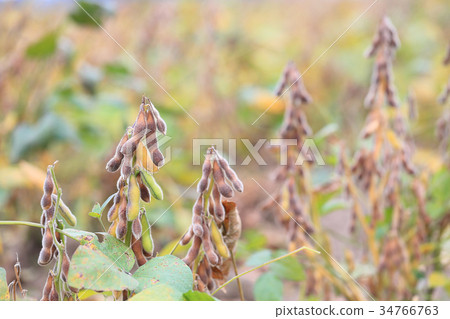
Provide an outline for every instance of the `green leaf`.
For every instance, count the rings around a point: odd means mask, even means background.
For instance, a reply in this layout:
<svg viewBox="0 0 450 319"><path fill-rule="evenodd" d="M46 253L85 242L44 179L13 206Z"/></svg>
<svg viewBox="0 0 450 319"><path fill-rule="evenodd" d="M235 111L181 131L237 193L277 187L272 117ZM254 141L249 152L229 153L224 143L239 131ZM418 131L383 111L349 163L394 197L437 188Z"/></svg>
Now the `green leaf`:
<svg viewBox="0 0 450 319"><path fill-rule="evenodd" d="M69 286L79 289L84 289L100 291L120 290L129 289L134 289L138 286L138 282L131 276L114 264L114 261L109 258L90 243L86 246L79 246L72 257L68 277Z"/></svg>
<svg viewBox="0 0 450 319"><path fill-rule="evenodd" d="M158 284L160 285L153 286L149 288L145 289L128 300L131 301L183 301L183 293L171 286L166 284Z"/></svg>
<svg viewBox="0 0 450 319"><path fill-rule="evenodd" d="M100 204L98 203L94 205L91 212L88 213L89 216L96 218L101 218L102 213Z"/></svg>
<svg viewBox="0 0 450 319"><path fill-rule="evenodd" d="M300 281L305 279L305 274L304 270L302 266L299 262L296 257L292 256L287 257L282 259L278 261L273 263L269 266L272 271L280 278L285 279L296 281ZM280 250L275 253L275 258L287 254L287 251Z"/></svg>
<svg viewBox="0 0 450 319"><path fill-rule="evenodd" d="M80 25L92 27L98 27L98 24L102 25L102 18L106 15L106 11L104 7L98 4L85 1L78 1L78 3L75 7L75 10L70 14L70 18L76 23Z"/></svg>
<svg viewBox="0 0 450 319"><path fill-rule="evenodd" d="M94 240L93 243L99 250L112 260L114 261L117 266L126 271L130 271L133 267L135 263L135 256L132 250L121 241L111 235L107 233L98 233L104 236L102 243L97 239Z"/></svg>
<svg viewBox="0 0 450 319"><path fill-rule="evenodd" d="M79 230L71 228L66 228L68 229L64 229L64 233L68 235L71 238L78 241L79 243L83 245L91 242L98 239L97 235L93 233L81 230Z"/></svg>
<svg viewBox="0 0 450 319"><path fill-rule="evenodd" d="M37 58L42 59L50 56L56 51L58 34L55 32L50 32L42 37L37 41L33 43L27 48L26 53L27 57L32 58Z"/></svg>
<svg viewBox="0 0 450 319"><path fill-rule="evenodd" d="M89 214L89 216L100 219L102 215L105 208L111 200L116 194L115 192L114 194L110 195L104 203L100 206L100 205L101 204L97 203L93 206L92 210Z"/></svg>
<svg viewBox="0 0 450 319"><path fill-rule="evenodd" d="M216 301L216 299L210 295L206 293L198 291L194 291L192 290L183 294L183 297L185 301Z"/></svg>
<svg viewBox="0 0 450 319"><path fill-rule="evenodd" d="M272 251L268 250L269 249L264 249L253 254L248 258L246 262L246 266L253 267L259 266L260 265L272 259Z"/></svg>
<svg viewBox="0 0 450 319"><path fill-rule="evenodd" d="M147 288L153 287L162 284L167 285L180 292L184 293L192 289L193 283L193 276L189 267L180 259L171 255L153 258L144 265L137 269L133 276L139 283L136 292L140 292Z"/></svg>
<svg viewBox="0 0 450 319"><path fill-rule="evenodd" d="M276 274L271 271L260 276L257 280L254 286L254 296L255 300L260 301L281 301L283 296L283 285L282 281L278 278Z"/></svg>
<svg viewBox="0 0 450 319"><path fill-rule="evenodd" d="M10 300L10 296L8 286L6 275L6 272L4 268L0 267L0 301L8 301Z"/></svg>

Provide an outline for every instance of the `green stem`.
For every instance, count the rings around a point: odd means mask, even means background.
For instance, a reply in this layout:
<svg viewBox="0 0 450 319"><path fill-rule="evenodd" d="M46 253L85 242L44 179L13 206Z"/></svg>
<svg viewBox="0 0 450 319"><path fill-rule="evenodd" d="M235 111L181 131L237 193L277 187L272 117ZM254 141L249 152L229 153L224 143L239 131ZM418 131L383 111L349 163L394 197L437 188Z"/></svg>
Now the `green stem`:
<svg viewBox="0 0 450 319"><path fill-rule="evenodd" d="M41 224L32 222L20 221L13 221L15 220L9 221L1 221L0 219L0 225L21 225L33 227L40 228L44 228L46 227Z"/></svg>
<svg viewBox="0 0 450 319"><path fill-rule="evenodd" d="M215 294L220 290L225 287L233 281L247 274L272 263L278 261L295 254L303 250L306 250L320 254L320 252L308 247L304 246L300 248L289 253L271 260L260 265L235 276L216 289L211 295Z"/></svg>

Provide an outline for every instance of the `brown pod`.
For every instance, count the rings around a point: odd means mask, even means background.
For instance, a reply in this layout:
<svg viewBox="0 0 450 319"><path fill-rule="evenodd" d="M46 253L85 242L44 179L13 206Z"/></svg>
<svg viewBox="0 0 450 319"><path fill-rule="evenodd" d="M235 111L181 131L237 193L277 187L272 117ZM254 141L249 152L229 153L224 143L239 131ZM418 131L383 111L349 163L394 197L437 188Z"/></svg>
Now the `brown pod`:
<svg viewBox="0 0 450 319"><path fill-rule="evenodd" d="M114 157L108 162L106 166L106 170L110 172L114 172L118 170L122 162L122 160L124 156L120 151L122 147L128 140L128 130L126 130L126 131L117 145Z"/></svg>
<svg viewBox="0 0 450 319"><path fill-rule="evenodd" d="M218 187L220 193L225 197L229 198L233 196L233 191L232 189L225 181L223 172L219 165L217 161L214 161L213 166L213 174L214 180Z"/></svg>
<svg viewBox="0 0 450 319"><path fill-rule="evenodd" d="M58 301L59 299L58 293L56 289L55 281L53 279L52 284L51 290L49 296L49 301Z"/></svg>
<svg viewBox="0 0 450 319"><path fill-rule="evenodd" d="M203 224L203 231L202 242L205 253L211 265L217 265L219 262L219 258L217 254L214 251L213 245L211 241L210 232L208 226L205 224Z"/></svg>
<svg viewBox="0 0 450 319"><path fill-rule="evenodd" d="M132 228L133 236L140 239L140 238L142 234L142 226L140 218L137 218L132 221Z"/></svg>
<svg viewBox="0 0 450 319"><path fill-rule="evenodd" d="M46 265L51 261L52 257L52 253L51 248L42 248L39 255L38 262L39 265L42 266Z"/></svg>
<svg viewBox="0 0 450 319"><path fill-rule="evenodd" d="M131 246L136 258L136 260L138 264L138 266L140 266L144 265L147 261L147 260L144 255L143 252L142 242L141 239L136 239L132 234Z"/></svg>
<svg viewBox="0 0 450 319"><path fill-rule="evenodd" d="M131 174L132 168L132 162L133 156L132 154L128 156L126 156L124 157L121 169L121 174L123 179L126 181Z"/></svg>
<svg viewBox="0 0 450 319"><path fill-rule="evenodd" d="M109 210L107 214L107 219L110 223L111 222L118 218L119 209L121 198L121 191L118 191L114 197L114 201L113 204Z"/></svg>
<svg viewBox="0 0 450 319"><path fill-rule="evenodd" d="M238 177L235 171L231 168L226 160L222 157L218 157L219 164L223 171L225 172L226 176L231 182L235 190L239 192L243 192L244 188L243 184L241 181Z"/></svg>
<svg viewBox="0 0 450 319"><path fill-rule="evenodd" d="M180 244L184 246L185 245L189 243L192 238L194 234L192 225L191 225L186 233L185 233L180 241Z"/></svg>
<svg viewBox="0 0 450 319"><path fill-rule="evenodd" d="M49 301L49 296L52 288L53 280L53 275L50 271L47 278L47 279L42 292L42 297L40 301Z"/></svg>
<svg viewBox="0 0 450 319"><path fill-rule="evenodd" d="M117 238L121 239L125 237L127 230L127 215L126 211L127 203L125 196L124 196L121 201L119 208L119 221L117 225L116 232L116 234Z"/></svg>
<svg viewBox="0 0 450 319"><path fill-rule="evenodd" d="M197 191L198 193L202 193L205 192L208 186L209 177L211 173L211 162L209 153L206 157L202 167L202 176L197 186Z"/></svg>
<svg viewBox="0 0 450 319"><path fill-rule="evenodd" d="M192 244L187 253L187 254L183 260L189 267L195 259L198 255L202 241L200 237L196 236L194 236L194 239Z"/></svg>
<svg viewBox="0 0 450 319"><path fill-rule="evenodd" d="M202 221L202 217L197 215L193 215L192 220L192 229L194 234L199 237L202 237L203 233Z"/></svg>
<svg viewBox="0 0 450 319"><path fill-rule="evenodd" d="M153 113L156 120L156 126L159 132L160 132L165 135L166 135L167 126L165 122L161 117L159 111L155 108L153 104L151 104Z"/></svg>
<svg viewBox="0 0 450 319"><path fill-rule="evenodd" d="M106 170L111 173L115 172L119 169L121 164L124 157L125 156L121 153L117 153L119 154L115 154L114 157L109 160L106 166Z"/></svg>
<svg viewBox="0 0 450 319"><path fill-rule="evenodd" d="M41 215L40 221L41 225L44 225L45 226L47 221L46 214L44 210ZM41 228L41 235L44 235L45 231L45 228Z"/></svg>
<svg viewBox="0 0 450 319"><path fill-rule="evenodd" d="M54 189L54 185L53 181L50 167L48 167L47 170L46 176L43 187L44 194L52 196L50 195L52 194Z"/></svg>
<svg viewBox="0 0 450 319"><path fill-rule="evenodd" d="M221 199L221 195L216 184L214 184L212 192L212 197L214 205L214 215L220 224L225 218L225 212Z"/></svg>
<svg viewBox="0 0 450 319"><path fill-rule="evenodd" d="M151 198L150 193L148 189L144 184L140 173L138 173L136 177L139 186L140 192L140 196L142 200L146 202L150 202Z"/></svg>
<svg viewBox="0 0 450 319"><path fill-rule="evenodd" d="M207 283L209 282L209 278L207 272L206 266L204 261L208 259L204 257L203 258L199 265L197 269L197 273L200 278L200 279L203 283Z"/></svg>
<svg viewBox="0 0 450 319"><path fill-rule="evenodd" d="M143 107L143 105L141 105L140 108L137 118L134 124L134 128L133 135L137 135L141 134L141 135L145 134L145 133L147 126L147 115Z"/></svg>
<svg viewBox="0 0 450 319"><path fill-rule="evenodd" d="M120 150L120 151L125 157L129 157L133 155L135 152L140 141L144 135L144 133L146 132L142 131L133 136L125 143L123 145Z"/></svg>
<svg viewBox="0 0 450 319"><path fill-rule="evenodd" d="M61 277L63 281L67 282L68 274L70 266L70 260L65 250L63 253L62 268Z"/></svg>
<svg viewBox="0 0 450 319"><path fill-rule="evenodd" d="M49 221L53 219L54 215L55 209L54 205L50 206L46 211L45 209L46 220Z"/></svg>
<svg viewBox="0 0 450 319"><path fill-rule="evenodd" d="M146 136L146 145L151 157L152 161L157 167L161 167L164 163L164 157L158 147L158 144L155 132L148 132Z"/></svg>
<svg viewBox="0 0 450 319"><path fill-rule="evenodd" d="M147 126L147 132L155 132L156 130L156 122L153 113L151 109L151 105L149 105L149 108L147 112L147 116L146 120Z"/></svg>
<svg viewBox="0 0 450 319"><path fill-rule="evenodd" d="M44 193L44 195L42 196L40 204L41 204L42 209L46 210L50 208L52 204L51 195L51 194L48 195Z"/></svg>

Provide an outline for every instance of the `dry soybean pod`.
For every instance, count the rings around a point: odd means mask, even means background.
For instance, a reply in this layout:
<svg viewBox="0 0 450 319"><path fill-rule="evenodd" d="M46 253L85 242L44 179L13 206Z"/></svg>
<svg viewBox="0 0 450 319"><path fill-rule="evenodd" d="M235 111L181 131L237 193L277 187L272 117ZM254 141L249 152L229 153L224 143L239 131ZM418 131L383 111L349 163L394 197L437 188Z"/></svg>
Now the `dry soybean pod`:
<svg viewBox="0 0 450 319"><path fill-rule="evenodd" d="M142 228L141 219L139 218L137 218L132 221L132 232L134 237L138 239L140 239L142 234Z"/></svg>
<svg viewBox="0 0 450 319"><path fill-rule="evenodd" d="M144 135L144 133L146 132L142 131L134 135L125 143L123 145L121 148L120 152L126 157L128 156L132 156L135 152L139 143Z"/></svg>
<svg viewBox="0 0 450 319"><path fill-rule="evenodd" d="M118 170L121 164L124 157L124 156L120 151L122 147L128 140L128 128L126 131L119 142L116 148L115 155L108 162L106 166L106 170L110 172L114 172Z"/></svg>
<svg viewBox="0 0 450 319"><path fill-rule="evenodd" d="M52 195L54 188L54 183L53 181L50 167L48 167L47 170L46 177L43 185L43 189L44 193L41 199L41 206L43 210L45 210L49 209L52 205L51 195Z"/></svg>
<svg viewBox="0 0 450 319"><path fill-rule="evenodd" d="M45 234L43 235L42 242L42 247L39 256L38 260L38 264L42 266L47 264L51 261L52 255L52 251L51 251L53 244L53 239L51 231L49 226L47 225L46 224Z"/></svg>
<svg viewBox="0 0 450 319"><path fill-rule="evenodd" d="M42 299L41 297L40 301L49 301L49 296L52 288L53 278L54 280L53 275L50 270L47 279L42 292Z"/></svg>
<svg viewBox="0 0 450 319"><path fill-rule="evenodd" d="M213 204L214 210L214 215L221 224L225 218L225 212L221 199L221 195L216 184L214 184L212 192L212 197L214 205Z"/></svg>
<svg viewBox="0 0 450 319"><path fill-rule="evenodd" d="M119 217L117 226L116 231L116 236L118 239L122 239L125 237L127 230L127 201L125 196L123 196L121 200L121 202L119 206Z"/></svg>
<svg viewBox="0 0 450 319"><path fill-rule="evenodd" d="M153 176L145 170L141 170L140 172L140 176L144 185L150 190L151 194L154 198L158 200L162 200L163 198L163 192L161 188L157 183Z"/></svg>
<svg viewBox="0 0 450 319"><path fill-rule="evenodd" d="M137 264L138 262L138 266L140 266L144 265L147 261L147 260L144 255L143 252L142 242L141 239L136 239L133 234L131 240L131 246L136 258Z"/></svg>
<svg viewBox="0 0 450 319"><path fill-rule="evenodd" d="M153 162L155 166L160 167L164 164L164 157L159 149L158 143L156 135L156 132L148 132L146 136L146 144L147 148L150 153L152 161Z"/></svg>
<svg viewBox="0 0 450 319"><path fill-rule="evenodd" d="M58 301L59 299L58 293L56 289L55 280L53 280L52 283L51 290L49 296L49 301Z"/></svg>
<svg viewBox="0 0 450 319"><path fill-rule="evenodd" d="M151 198L149 190L145 184L143 183L142 176L141 172L138 172L136 179L139 186L140 192L140 196L143 201L148 203L149 202L151 201Z"/></svg>
<svg viewBox="0 0 450 319"><path fill-rule="evenodd" d="M108 231L109 234L113 236L117 237L116 234L117 227L119 222L119 220L117 217L112 223L109 228Z"/></svg>
<svg viewBox="0 0 450 319"><path fill-rule="evenodd" d="M147 127L147 116L143 106L145 105L143 104L141 104L140 109L138 115L134 124L134 128L133 135L140 135L138 134L144 135Z"/></svg>
<svg viewBox="0 0 450 319"><path fill-rule="evenodd" d="M207 154L204 162L202 168L202 176L198 184L197 188L197 192L200 193L204 193L208 187L209 175L210 177L211 171L211 165L210 154Z"/></svg>
<svg viewBox="0 0 450 319"><path fill-rule="evenodd" d="M194 234L192 228L193 228L192 225L191 225L186 233L182 238L180 241L180 244L184 246L185 245L189 243L192 238Z"/></svg>
<svg viewBox="0 0 450 319"><path fill-rule="evenodd" d="M203 197L204 196L200 195L195 203L193 208L192 225L192 229L195 235L199 237L202 237L203 233L202 221L203 211Z"/></svg>
<svg viewBox="0 0 450 319"><path fill-rule="evenodd" d="M159 132L160 132L165 135L166 135L167 126L165 122L161 117L159 112L150 101L151 110L156 120L156 126Z"/></svg>
<svg viewBox="0 0 450 319"><path fill-rule="evenodd" d="M121 199L123 195L121 194L123 190L124 189L120 189L116 194L114 197L113 204L110 208L107 214L107 220L110 222L112 222L117 219L119 211L119 207Z"/></svg>
<svg viewBox="0 0 450 319"><path fill-rule="evenodd" d="M146 118L147 126L147 131L151 132L155 132L156 130L156 122L153 113L151 109L151 105L149 104L147 104L147 120Z"/></svg>
<svg viewBox="0 0 450 319"><path fill-rule="evenodd" d="M219 262L219 258L215 252L212 244L210 235L210 231L207 225L204 222L203 227L203 231L202 242L205 253L211 265L217 265Z"/></svg>
<svg viewBox="0 0 450 319"><path fill-rule="evenodd" d="M67 282L68 274L70 266L70 260L68 256L66 251L63 252L62 268L61 277L64 282Z"/></svg>
<svg viewBox="0 0 450 319"><path fill-rule="evenodd" d="M198 255L200 249L201 243L202 245L202 240L200 237L196 236L194 236L194 239L192 244L187 253L187 254L183 260L189 267L195 259Z"/></svg>
<svg viewBox="0 0 450 319"><path fill-rule="evenodd" d="M226 177L230 180L235 190L239 192L243 192L244 188L242 181L240 180L235 172L229 165L227 161L216 152L215 152L218 159L218 163L225 173Z"/></svg>
<svg viewBox="0 0 450 319"><path fill-rule="evenodd" d="M132 169L132 165L133 155L131 154L124 157L123 162L121 168L121 175L124 180L127 180L128 178L131 174Z"/></svg>
<svg viewBox="0 0 450 319"><path fill-rule="evenodd" d="M128 195L127 214L127 218L130 222L131 221L135 219L139 216L139 208L140 190L136 180L136 176L132 173L130 176L128 188Z"/></svg>
<svg viewBox="0 0 450 319"><path fill-rule="evenodd" d="M213 167L213 173L214 181L217 185L220 193L225 197L229 198L233 196L233 189L226 183L223 172L217 161L218 160L214 160Z"/></svg>

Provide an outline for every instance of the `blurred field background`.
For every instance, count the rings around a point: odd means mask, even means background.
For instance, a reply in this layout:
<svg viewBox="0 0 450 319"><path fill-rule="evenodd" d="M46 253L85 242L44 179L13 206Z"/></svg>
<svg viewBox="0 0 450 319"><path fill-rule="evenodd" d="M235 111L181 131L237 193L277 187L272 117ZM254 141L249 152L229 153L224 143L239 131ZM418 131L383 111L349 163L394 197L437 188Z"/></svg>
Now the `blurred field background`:
<svg viewBox="0 0 450 319"><path fill-rule="evenodd" d="M260 138L276 138L284 109L283 101L278 101L256 123L251 125L275 99L273 90L286 63L293 59L301 72L314 64L302 78L314 101L307 111L309 121L315 133L327 126L334 132L326 140L343 139L352 150L367 113L363 101L369 85L373 62L364 58L363 52L370 44L380 17L386 12L397 27L402 43L394 66L396 86L403 103L409 90L415 94L420 116L411 128L417 144L416 161L428 164L427 170L436 171L441 165L436 149L435 124L443 109L435 100L448 79L449 69L441 66L450 35L449 4L444 0L380 0L365 14L316 62L317 58L372 4L373 0L304 0L297 1L106 1L93 4L81 2L110 35L100 28L72 1L0 1L0 219L39 221L43 179L47 165L59 160L56 171L65 201L77 216L79 229L102 231L100 224L88 215L93 205L104 200L115 191L116 176L105 171L105 167L126 127L134 121L142 95L149 97L167 122L173 158L158 172L157 179L165 193L165 201L152 203L152 214L155 219L175 201L173 205L155 226L153 236L159 252L169 249L190 224L192 203L196 196L194 187L178 198L201 174L201 167L192 166L192 138L225 138L247 138L255 142ZM285 246L283 234L277 230L271 217L260 213L256 207L267 197L250 178L255 177L270 188L268 176L272 166L235 167L247 190L237 198L244 229L238 252L239 265L243 266L249 254L264 248L279 248ZM22 282L32 298L39 298L47 270L36 263L40 247L40 231L22 226L6 227L0 227L0 265L6 269L10 280L17 251L23 268ZM249 155L243 145L238 142L238 161ZM187 110L199 125L180 108L177 103ZM327 163L334 163L333 154L328 154ZM298 298L286 290L286 299ZM319 147L327 155L326 142ZM169 94L165 92L151 77L155 79ZM326 179L326 167L321 170Z"/></svg>

